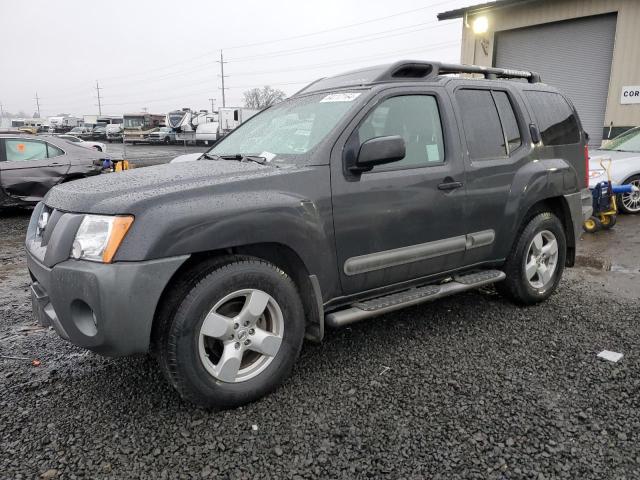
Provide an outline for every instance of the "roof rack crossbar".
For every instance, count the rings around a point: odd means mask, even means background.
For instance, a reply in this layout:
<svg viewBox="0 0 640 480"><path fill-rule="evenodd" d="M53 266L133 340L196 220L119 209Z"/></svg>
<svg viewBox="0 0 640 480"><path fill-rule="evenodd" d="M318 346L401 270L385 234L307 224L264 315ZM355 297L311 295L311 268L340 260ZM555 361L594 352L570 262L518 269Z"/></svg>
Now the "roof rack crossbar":
<svg viewBox="0 0 640 480"><path fill-rule="evenodd" d="M506 78L520 78L528 80L529 83L536 83L541 82L540 75L535 72L529 71L478 66L476 65L452 64L443 64L434 64L434 75L455 74L460 73L479 74L483 75L485 79Z"/></svg>

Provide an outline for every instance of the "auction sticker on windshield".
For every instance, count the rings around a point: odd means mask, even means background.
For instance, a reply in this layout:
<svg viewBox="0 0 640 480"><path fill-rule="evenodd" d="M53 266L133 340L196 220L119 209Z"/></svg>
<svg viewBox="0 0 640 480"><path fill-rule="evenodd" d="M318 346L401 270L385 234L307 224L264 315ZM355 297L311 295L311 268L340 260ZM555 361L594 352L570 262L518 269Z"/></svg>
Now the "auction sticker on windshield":
<svg viewBox="0 0 640 480"><path fill-rule="evenodd" d="M351 102L361 94L361 92L344 92L342 93L336 93L330 94L323 98L319 103L328 102Z"/></svg>

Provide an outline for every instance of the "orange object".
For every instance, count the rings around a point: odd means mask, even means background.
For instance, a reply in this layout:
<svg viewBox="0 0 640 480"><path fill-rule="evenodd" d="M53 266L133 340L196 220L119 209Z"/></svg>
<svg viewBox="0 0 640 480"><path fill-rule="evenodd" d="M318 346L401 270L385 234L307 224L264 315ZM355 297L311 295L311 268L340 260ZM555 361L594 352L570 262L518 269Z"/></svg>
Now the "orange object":
<svg viewBox="0 0 640 480"><path fill-rule="evenodd" d="M19 143L21 144L17 144L17 150L20 152L24 152L25 150L25 144Z"/></svg>
<svg viewBox="0 0 640 480"><path fill-rule="evenodd" d="M41 361L37 359L33 359L32 362L31 362L33 366L37 367L41 365Z"/></svg>
<svg viewBox="0 0 640 480"><path fill-rule="evenodd" d="M117 216L114 221L111 234L108 242L103 254L103 263L111 263L116 252L134 220L134 216Z"/></svg>

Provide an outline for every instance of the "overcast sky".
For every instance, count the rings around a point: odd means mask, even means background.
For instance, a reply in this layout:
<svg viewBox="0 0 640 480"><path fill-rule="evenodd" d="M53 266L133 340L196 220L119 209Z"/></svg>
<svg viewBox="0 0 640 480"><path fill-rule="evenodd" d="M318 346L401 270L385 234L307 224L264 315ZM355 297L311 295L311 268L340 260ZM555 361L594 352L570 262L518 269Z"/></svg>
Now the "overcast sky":
<svg viewBox="0 0 640 480"><path fill-rule="evenodd" d="M0 100L5 111L34 113L36 107L35 96L37 91L43 118L64 112L77 115L98 113L95 83L100 83L104 114L119 114L147 109L154 114L185 107L210 109L210 98L215 98L216 106L222 106L219 57L222 48L225 56L226 94L226 106L242 106L242 91L255 86L271 85L292 94L314 79L354 68L405 59L460 60L461 20L437 22L436 13L481 2L470 0L321 0L311 1L289 0L234 1L186 0L132 0L128 1L46 0L13 1L1 0L0 5Z"/></svg>

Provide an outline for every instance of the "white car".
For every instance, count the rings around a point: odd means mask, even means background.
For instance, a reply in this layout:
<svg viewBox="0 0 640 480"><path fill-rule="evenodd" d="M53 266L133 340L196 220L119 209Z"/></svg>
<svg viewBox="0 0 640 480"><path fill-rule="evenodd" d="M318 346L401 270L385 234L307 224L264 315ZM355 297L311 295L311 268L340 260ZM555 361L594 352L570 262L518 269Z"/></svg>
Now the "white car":
<svg viewBox="0 0 640 480"><path fill-rule="evenodd" d="M589 186L593 187L598 183L607 180L607 175L601 163L606 167L609 159L612 160L610 170L612 183L617 185L630 184L640 188L640 127L636 127L620 135L612 140L603 147L590 153L589 172ZM618 199L618 207L623 213L640 214L640 190L634 192L620 195Z"/></svg>
<svg viewBox="0 0 640 480"><path fill-rule="evenodd" d="M96 150L100 152L106 152L106 147L105 143L84 140L72 135L64 134L57 137L75 144L79 146L87 148Z"/></svg>

